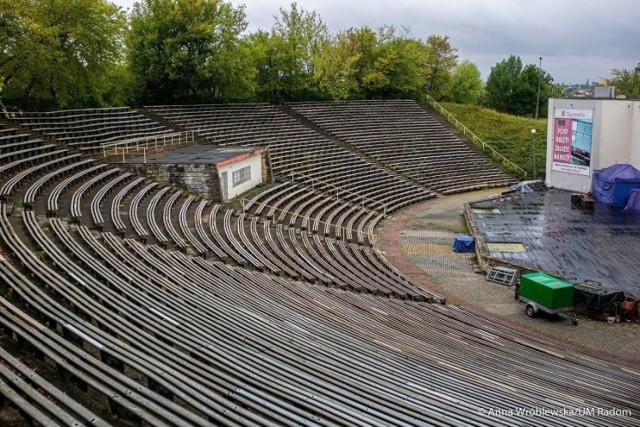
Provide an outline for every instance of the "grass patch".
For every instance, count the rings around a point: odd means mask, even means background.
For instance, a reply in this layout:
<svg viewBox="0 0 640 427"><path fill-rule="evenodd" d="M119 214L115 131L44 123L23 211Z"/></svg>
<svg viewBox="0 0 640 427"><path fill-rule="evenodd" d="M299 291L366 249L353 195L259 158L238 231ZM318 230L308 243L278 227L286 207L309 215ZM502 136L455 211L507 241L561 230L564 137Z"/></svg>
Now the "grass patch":
<svg viewBox="0 0 640 427"><path fill-rule="evenodd" d="M533 169L532 144L532 138L535 139L535 146L536 166L538 178L545 176L547 119L536 119L511 115L497 112L493 110L475 105L467 105L447 103L440 104L453 115L470 130L508 159L527 171L527 179L532 179ZM532 137L531 129L536 129L537 133Z"/></svg>

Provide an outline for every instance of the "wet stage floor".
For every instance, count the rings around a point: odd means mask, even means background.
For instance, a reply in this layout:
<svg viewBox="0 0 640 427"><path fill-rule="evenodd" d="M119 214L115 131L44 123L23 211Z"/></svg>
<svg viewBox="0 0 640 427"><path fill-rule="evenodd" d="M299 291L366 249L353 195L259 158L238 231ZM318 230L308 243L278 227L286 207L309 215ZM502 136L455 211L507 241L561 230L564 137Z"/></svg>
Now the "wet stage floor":
<svg viewBox="0 0 640 427"><path fill-rule="evenodd" d="M571 282L596 281L609 288L621 289L630 294L640 297L640 215L596 203L593 211L579 209L571 204L571 192L554 189L540 192L511 194L491 200L472 203L471 208L479 231L487 243L497 243L489 246L496 249L489 252L491 257L504 260L563 277ZM522 243L524 251L516 249L518 245L509 245L509 243Z"/></svg>

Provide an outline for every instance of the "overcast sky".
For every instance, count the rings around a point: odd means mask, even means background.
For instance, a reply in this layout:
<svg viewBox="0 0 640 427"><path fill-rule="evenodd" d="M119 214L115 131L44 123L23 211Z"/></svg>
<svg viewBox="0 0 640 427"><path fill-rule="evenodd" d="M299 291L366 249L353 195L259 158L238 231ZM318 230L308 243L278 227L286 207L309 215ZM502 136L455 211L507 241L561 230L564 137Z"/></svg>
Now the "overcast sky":
<svg viewBox="0 0 640 427"><path fill-rule="evenodd" d="M467 59L475 63L486 78L494 65L513 54L521 57L524 64L537 64L542 56L542 68L553 76L556 83L580 83L597 81L610 76L612 68L633 69L640 61L640 2L636 0L385 0L298 0L298 5L305 10L318 12L331 31L335 32L353 27L392 25L398 27L409 27L413 36L423 39L432 34L449 36L452 45L457 48L460 60ZM290 0L230 0L233 5L245 4L249 31L271 28L280 7L289 8ZM129 9L135 0L113 0L120 6Z"/></svg>

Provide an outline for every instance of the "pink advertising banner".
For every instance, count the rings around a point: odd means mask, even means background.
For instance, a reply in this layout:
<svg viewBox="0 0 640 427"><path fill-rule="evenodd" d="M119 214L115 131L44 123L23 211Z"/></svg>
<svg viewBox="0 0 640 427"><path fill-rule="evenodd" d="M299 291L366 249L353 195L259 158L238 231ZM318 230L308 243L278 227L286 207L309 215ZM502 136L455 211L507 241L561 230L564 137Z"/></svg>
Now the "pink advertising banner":
<svg viewBox="0 0 640 427"><path fill-rule="evenodd" d="M593 110L565 109L554 109L553 137L553 151L552 170L562 172L589 176L591 171L590 165L592 141L592 126Z"/></svg>

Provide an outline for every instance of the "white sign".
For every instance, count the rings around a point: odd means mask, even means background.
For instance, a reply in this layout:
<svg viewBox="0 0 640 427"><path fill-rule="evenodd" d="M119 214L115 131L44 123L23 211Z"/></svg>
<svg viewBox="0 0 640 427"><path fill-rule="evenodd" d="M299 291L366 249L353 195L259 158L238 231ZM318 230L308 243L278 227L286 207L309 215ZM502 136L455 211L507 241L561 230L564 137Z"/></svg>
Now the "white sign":
<svg viewBox="0 0 640 427"><path fill-rule="evenodd" d="M588 120L592 120L593 114L593 109L554 109L554 118L580 119Z"/></svg>

